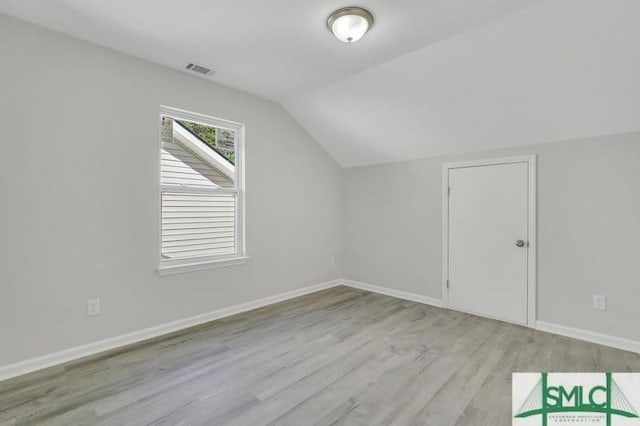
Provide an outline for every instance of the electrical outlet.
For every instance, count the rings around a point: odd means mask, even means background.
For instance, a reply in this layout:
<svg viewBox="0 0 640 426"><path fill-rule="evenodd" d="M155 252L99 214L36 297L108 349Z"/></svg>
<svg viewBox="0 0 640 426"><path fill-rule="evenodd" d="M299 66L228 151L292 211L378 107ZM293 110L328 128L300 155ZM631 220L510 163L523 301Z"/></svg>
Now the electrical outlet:
<svg viewBox="0 0 640 426"><path fill-rule="evenodd" d="M597 310L600 310L605 311L606 309L606 296L602 295L594 295L593 298L593 308Z"/></svg>
<svg viewBox="0 0 640 426"><path fill-rule="evenodd" d="M100 299L93 299L88 301L88 308L87 312L88 316L92 316L100 314L101 309L100 306Z"/></svg>

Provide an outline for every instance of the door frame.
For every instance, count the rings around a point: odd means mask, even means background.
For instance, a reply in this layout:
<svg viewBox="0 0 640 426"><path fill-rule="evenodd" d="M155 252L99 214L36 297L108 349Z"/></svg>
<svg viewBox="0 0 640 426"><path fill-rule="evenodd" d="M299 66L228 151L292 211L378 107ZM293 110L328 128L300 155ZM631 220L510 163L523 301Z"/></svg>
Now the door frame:
<svg viewBox="0 0 640 426"><path fill-rule="evenodd" d="M457 309L449 307L449 297L447 285L449 278L449 171L453 169L519 163L526 163L528 167L528 240L527 273L527 324L519 324L534 328L536 324L537 314L537 179L536 175L537 169L537 155L529 155L490 159L473 160L447 163L443 164L442 195L442 262L442 308Z"/></svg>

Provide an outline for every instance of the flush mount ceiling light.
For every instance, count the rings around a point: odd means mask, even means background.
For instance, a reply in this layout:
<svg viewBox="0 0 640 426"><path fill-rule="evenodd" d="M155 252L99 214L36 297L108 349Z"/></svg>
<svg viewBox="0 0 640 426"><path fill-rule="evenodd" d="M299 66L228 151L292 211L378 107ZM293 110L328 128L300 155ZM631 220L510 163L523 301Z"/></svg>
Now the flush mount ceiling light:
<svg viewBox="0 0 640 426"><path fill-rule="evenodd" d="M347 7L336 10L329 17L327 23L329 30L341 41L349 43L357 41L370 29L373 24L373 15L368 11L359 7Z"/></svg>

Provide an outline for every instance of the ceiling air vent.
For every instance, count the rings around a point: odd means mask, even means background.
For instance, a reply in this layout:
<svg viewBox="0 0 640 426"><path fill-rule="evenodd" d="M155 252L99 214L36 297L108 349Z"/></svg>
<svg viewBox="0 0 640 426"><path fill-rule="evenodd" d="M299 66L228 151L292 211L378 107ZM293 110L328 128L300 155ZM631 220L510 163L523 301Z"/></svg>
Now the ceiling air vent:
<svg viewBox="0 0 640 426"><path fill-rule="evenodd" d="M185 67L185 69L191 72L205 76L212 75L213 71L209 68L192 63L188 63Z"/></svg>

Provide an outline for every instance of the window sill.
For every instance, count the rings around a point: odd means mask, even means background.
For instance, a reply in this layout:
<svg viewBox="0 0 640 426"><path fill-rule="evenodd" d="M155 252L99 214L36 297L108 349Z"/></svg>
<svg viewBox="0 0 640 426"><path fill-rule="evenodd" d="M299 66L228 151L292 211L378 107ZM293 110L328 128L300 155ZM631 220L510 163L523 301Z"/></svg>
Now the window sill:
<svg viewBox="0 0 640 426"><path fill-rule="evenodd" d="M209 269L225 267L244 264L248 263L249 257L245 256L219 260L211 260L199 262L195 262L176 265L162 265L157 268L158 274L162 276L167 275L190 272L205 270Z"/></svg>

